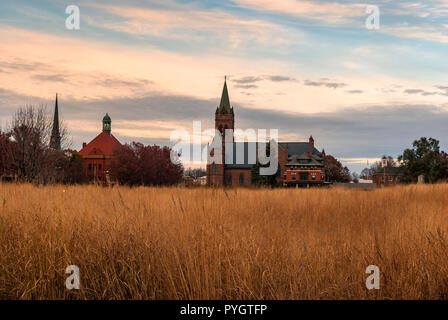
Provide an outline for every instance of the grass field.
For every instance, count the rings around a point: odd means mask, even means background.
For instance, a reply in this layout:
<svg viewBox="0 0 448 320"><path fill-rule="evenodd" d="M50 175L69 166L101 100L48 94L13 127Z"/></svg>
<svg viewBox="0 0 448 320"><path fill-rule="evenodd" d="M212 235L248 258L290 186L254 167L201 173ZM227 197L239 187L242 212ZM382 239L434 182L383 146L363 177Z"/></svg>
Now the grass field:
<svg viewBox="0 0 448 320"><path fill-rule="evenodd" d="M0 298L31 299L448 299L448 185L407 186L366 191L339 189L285 189L271 190L229 189L127 188L123 187L110 189L91 186L60 186L36 187L29 185L0 184ZM366 266L374 264L381 269L381 286L379 290L366 290ZM81 290L68 290L65 286L67 265L77 265L80 269Z"/></svg>

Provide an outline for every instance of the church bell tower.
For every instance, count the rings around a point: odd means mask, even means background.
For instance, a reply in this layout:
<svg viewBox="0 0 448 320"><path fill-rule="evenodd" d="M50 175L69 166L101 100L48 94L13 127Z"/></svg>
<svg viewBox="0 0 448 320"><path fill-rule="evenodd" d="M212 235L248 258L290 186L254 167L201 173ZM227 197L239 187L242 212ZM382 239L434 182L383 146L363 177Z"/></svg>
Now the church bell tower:
<svg viewBox="0 0 448 320"><path fill-rule="evenodd" d="M231 107L229 97L226 81L226 77L224 83L221 98L219 105L216 109L215 114L215 129L220 132L221 136L221 153L222 159L221 163L207 163L207 181L208 185L223 185L225 176L225 147L226 143L234 143L234 137L233 133L234 127L234 114L233 107ZM232 129L231 141L226 141L226 130Z"/></svg>
<svg viewBox="0 0 448 320"><path fill-rule="evenodd" d="M219 106L217 108L215 114L215 129L221 132L223 144L225 141L225 130L230 129L234 130L234 114L233 107L231 107L229 97L226 81L226 77L225 80L224 85ZM232 143L233 141L233 133L232 135Z"/></svg>
<svg viewBox="0 0 448 320"><path fill-rule="evenodd" d="M103 118L103 131L108 133L109 135L111 132L111 119L107 112L106 114Z"/></svg>

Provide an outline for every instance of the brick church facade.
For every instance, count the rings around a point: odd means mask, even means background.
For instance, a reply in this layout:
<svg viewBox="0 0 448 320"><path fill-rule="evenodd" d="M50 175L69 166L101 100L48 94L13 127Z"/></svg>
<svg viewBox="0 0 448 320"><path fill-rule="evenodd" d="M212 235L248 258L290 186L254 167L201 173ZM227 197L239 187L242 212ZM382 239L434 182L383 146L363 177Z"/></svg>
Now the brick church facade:
<svg viewBox="0 0 448 320"><path fill-rule="evenodd" d="M220 102L215 112L215 129L221 133L221 154L216 156L223 157L219 164L209 160L206 169L207 185L212 186L248 186L252 184L252 169L254 165L254 159L250 160L250 150L255 150L255 158L258 159L258 146L256 142L235 142L233 134L226 137L226 129L234 131L235 117L234 110L231 106L226 82L225 80ZM308 142L278 142L278 163L279 171L276 181L286 186L306 187L315 185L320 186L326 183L324 170L325 160L325 151L319 152L315 147L313 138L311 135ZM226 147L233 147L233 152L227 152L233 156L233 162L226 159ZM214 157L214 149L209 148L209 154ZM237 153L243 154L243 157L238 158ZM231 139L231 141L226 141L226 139Z"/></svg>
<svg viewBox="0 0 448 320"><path fill-rule="evenodd" d="M91 141L88 144L84 143L79 153L83 158L83 164L85 173L91 183L102 185L112 185L116 183L114 178L110 173L110 166L113 153L116 148L119 148L123 145L115 138L111 132L111 119L107 112L103 119L103 131Z"/></svg>

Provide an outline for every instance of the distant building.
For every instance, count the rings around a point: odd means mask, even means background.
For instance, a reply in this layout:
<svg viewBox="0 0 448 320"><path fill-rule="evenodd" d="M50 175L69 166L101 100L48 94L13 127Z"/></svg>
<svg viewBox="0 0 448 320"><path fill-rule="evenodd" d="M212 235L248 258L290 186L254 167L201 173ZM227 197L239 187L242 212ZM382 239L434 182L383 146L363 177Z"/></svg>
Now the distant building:
<svg viewBox="0 0 448 320"><path fill-rule="evenodd" d="M247 186L252 184L251 170L258 155L258 144L254 142L234 142L234 136L230 137L231 141L228 141L233 149L232 155L233 159L226 159L226 154L225 147L230 145L226 141L227 137L225 135L226 129L230 129L234 130L234 110L231 106L227 86L225 81L219 106L215 110L215 129L221 133L222 139L222 159L221 163L217 163L208 161L206 171L207 185L214 186ZM315 148L313 137L310 137L308 142L278 142L278 163L280 171L278 182L288 186L300 186L323 185L325 180L324 167L325 151L320 152ZM251 150L255 152L255 159L251 159L249 155ZM211 157L214 152L213 148L208 150Z"/></svg>
<svg viewBox="0 0 448 320"><path fill-rule="evenodd" d="M83 157L84 169L90 182L97 184L109 185L115 183L113 176L111 176L110 165L114 150L121 147L123 145L111 134L111 119L107 113L106 114L103 119L103 131L91 141L88 144L84 143L82 148L78 153Z"/></svg>
<svg viewBox="0 0 448 320"><path fill-rule="evenodd" d="M399 184L401 181L403 176L402 171L400 167L387 167L385 168L379 168L372 176L372 181L378 186L391 186Z"/></svg>
<svg viewBox="0 0 448 320"><path fill-rule="evenodd" d="M308 143L301 142L283 143L279 143L279 147L285 149L288 153L287 161L284 166L283 181L287 186L305 186L320 185L325 181L324 168L325 151L320 152L314 148L314 140L311 135Z"/></svg>
<svg viewBox="0 0 448 320"><path fill-rule="evenodd" d="M50 145L49 143L50 148L57 150L61 150L61 138L59 125L58 106L58 95L56 94L55 106L54 113L53 123L51 136L50 139Z"/></svg>

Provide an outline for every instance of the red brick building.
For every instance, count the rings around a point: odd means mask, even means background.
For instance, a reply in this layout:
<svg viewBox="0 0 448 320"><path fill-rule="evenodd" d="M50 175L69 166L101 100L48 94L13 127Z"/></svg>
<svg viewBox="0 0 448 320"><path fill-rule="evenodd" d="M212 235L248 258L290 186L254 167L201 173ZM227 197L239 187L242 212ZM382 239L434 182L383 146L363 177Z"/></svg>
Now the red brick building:
<svg viewBox="0 0 448 320"><path fill-rule="evenodd" d="M114 184L114 180L111 176L110 171L110 163L114 150L122 146L122 145L111 133L111 119L107 113L103 119L103 131L90 142L88 144L84 143L82 148L78 153L83 157L84 169L87 176L92 183L106 185Z"/></svg>
<svg viewBox="0 0 448 320"><path fill-rule="evenodd" d="M396 185L400 183L403 175L402 173L402 169L399 167L388 167L384 168L379 168L374 174L373 172L372 179L373 183L377 186L392 186Z"/></svg>
<svg viewBox="0 0 448 320"><path fill-rule="evenodd" d="M258 144L254 142L235 142L233 135L229 137L225 136L226 129L230 129L234 130L234 110L232 106L231 108L226 82L225 80L220 103L215 112L215 129L221 133L222 139L222 159L221 163L216 163L208 160L206 171L207 181L207 185L213 186L221 186L225 185L230 186L247 186L251 184L251 171L258 157ZM321 185L325 183L324 167L325 151L319 152L314 145L314 140L311 136L308 142L278 142L278 163L280 170L280 174L277 180L287 186L302 186ZM234 159L226 159L226 147L233 147L233 152L229 152ZM209 148L210 155L214 157L214 150ZM226 139L231 139L231 141L226 141ZM256 157L251 157L254 153Z"/></svg>

